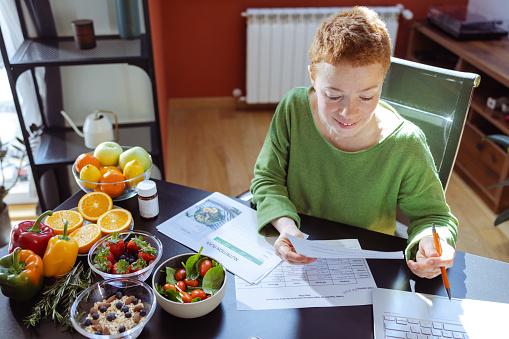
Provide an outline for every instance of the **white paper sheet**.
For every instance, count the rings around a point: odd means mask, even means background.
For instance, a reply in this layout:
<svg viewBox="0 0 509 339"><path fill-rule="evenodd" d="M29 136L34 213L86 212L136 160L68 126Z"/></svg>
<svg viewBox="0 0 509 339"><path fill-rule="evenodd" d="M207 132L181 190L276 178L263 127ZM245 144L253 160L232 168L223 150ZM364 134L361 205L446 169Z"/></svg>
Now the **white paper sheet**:
<svg viewBox="0 0 509 339"><path fill-rule="evenodd" d="M369 250L355 249L332 245L326 243L307 240L290 235L288 235L288 238L294 247L297 253L304 255L311 258L356 258L379 259L404 259L404 255L402 251L392 252L373 251Z"/></svg>
<svg viewBox="0 0 509 339"><path fill-rule="evenodd" d="M360 258L346 259L331 258L333 259L319 259L310 265L291 265L284 262L279 265L257 284L250 284L239 277L235 278L236 288L237 310L254 310L273 309L361 305L372 304L371 288L377 287L365 259ZM361 249L357 239L346 239L344 240L318 241L348 248Z"/></svg>
<svg viewBox="0 0 509 339"><path fill-rule="evenodd" d="M158 231L185 245L197 251L203 246L202 254L214 257L233 273L250 282L257 282L269 271L282 261L274 252L273 243L274 239L264 237L258 234L257 229L256 211L228 197L216 192L173 217L157 227Z"/></svg>

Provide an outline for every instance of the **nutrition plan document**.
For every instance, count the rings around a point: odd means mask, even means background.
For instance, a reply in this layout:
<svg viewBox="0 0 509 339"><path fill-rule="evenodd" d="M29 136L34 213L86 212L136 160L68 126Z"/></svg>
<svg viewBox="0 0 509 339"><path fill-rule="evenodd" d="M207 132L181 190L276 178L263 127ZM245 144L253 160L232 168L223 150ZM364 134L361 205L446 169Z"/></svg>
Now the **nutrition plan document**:
<svg viewBox="0 0 509 339"><path fill-rule="evenodd" d="M237 304L237 310L256 310L294 308L343 306L372 304L371 290L376 284L365 258L346 259L332 258L320 258L315 262L308 265L293 265L283 262L275 268L257 284L250 284L239 277L235 277ZM354 249L362 249L357 239L319 241L329 244Z"/></svg>

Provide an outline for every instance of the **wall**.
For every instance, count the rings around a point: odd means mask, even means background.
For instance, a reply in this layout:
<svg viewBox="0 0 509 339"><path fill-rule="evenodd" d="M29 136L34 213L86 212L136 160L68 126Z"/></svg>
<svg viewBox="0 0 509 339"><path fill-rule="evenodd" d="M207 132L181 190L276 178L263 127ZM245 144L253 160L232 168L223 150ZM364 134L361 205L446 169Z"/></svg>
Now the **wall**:
<svg viewBox="0 0 509 339"><path fill-rule="evenodd" d="M493 20L502 20L503 22L502 27L507 30L509 27L509 13L507 0L470 0L468 4L468 8L469 12L478 14L483 16L488 19Z"/></svg>
<svg viewBox="0 0 509 339"><path fill-rule="evenodd" d="M180 1L150 0L150 4L157 5L161 17L156 19L160 24L162 40L154 43L154 50L157 43L164 45L160 50L160 63L155 65L158 73L158 85L165 81L166 98L231 97L233 89L240 88L245 94L246 25L245 18L240 14L248 8L265 7L334 7L357 5L380 6L402 4L414 13L414 18L426 18L427 8L445 1L427 0L361 0L357 1L309 0L230 0L212 1L208 0ZM400 57L404 56L411 26L409 21L401 19L395 55ZM467 4L469 0L448 0L447 4ZM164 69L159 68L164 62Z"/></svg>

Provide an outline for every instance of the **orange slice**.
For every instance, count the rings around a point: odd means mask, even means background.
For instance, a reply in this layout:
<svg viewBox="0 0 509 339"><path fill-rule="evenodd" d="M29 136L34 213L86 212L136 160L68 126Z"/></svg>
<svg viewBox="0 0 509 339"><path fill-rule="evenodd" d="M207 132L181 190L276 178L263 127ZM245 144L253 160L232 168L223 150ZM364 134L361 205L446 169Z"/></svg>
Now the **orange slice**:
<svg viewBox="0 0 509 339"><path fill-rule="evenodd" d="M101 239L102 235L101 231L97 224L92 223L86 224L72 232L69 236L77 242L79 247L78 253L87 253L90 249L97 241Z"/></svg>
<svg viewBox="0 0 509 339"><path fill-rule="evenodd" d="M64 224L64 220L68 220L67 234L69 234L83 225L83 218L81 214L77 211L69 210L61 210L57 211L54 211L52 215L47 217L43 223L49 226L54 230L55 234L59 235L63 234Z"/></svg>
<svg viewBox="0 0 509 339"><path fill-rule="evenodd" d="M104 214L98 219L97 224L100 228L103 234L111 234L114 232L119 232L125 230L129 228L132 222L132 215L128 210L120 208L116 208L111 210Z"/></svg>
<svg viewBox="0 0 509 339"><path fill-rule="evenodd" d="M112 209L113 203L111 197L107 194L103 192L91 192L84 195L80 200L78 204L78 210L86 220L94 222L98 220L100 216Z"/></svg>

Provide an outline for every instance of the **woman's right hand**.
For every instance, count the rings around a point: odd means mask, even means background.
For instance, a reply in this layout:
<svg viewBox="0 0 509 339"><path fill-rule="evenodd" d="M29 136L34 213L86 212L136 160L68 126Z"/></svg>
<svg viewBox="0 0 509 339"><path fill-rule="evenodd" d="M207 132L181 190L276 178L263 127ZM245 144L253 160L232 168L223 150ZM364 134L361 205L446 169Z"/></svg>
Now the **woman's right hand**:
<svg viewBox="0 0 509 339"><path fill-rule="evenodd" d="M304 238L303 234L297 227L294 220L286 217L281 218L277 219L272 222L273 226L280 232L280 235L274 244L275 252L282 260L295 265L302 265L309 264L317 260L317 258L311 258L297 253L286 235L289 234L299 237Z"/></svg>

